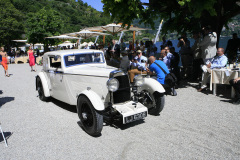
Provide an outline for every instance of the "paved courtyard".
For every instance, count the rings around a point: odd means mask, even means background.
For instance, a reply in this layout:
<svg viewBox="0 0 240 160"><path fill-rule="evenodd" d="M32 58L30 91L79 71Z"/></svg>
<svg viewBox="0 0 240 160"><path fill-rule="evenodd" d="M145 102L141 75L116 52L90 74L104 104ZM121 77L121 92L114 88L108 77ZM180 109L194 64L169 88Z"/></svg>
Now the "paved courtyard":
<svg viewBox="0 0 240 160"><path fill-rule="evenodd" d="M3 69L0 65L0 118L1 126L7 139L8 147L5 146L2 136L0 134L0 160L6 160L49 159L53 160L64 159L117 159L121 160L126 159L210 159L240 159L240 106L231 104L230 101L230 88L225 86L220 86L217 96L212 95L210 91L206 91L202 93L196 92L197 84L193 83L185 83L177 90L178 96L167 96L165 106L159 117L149 115L145 120L131 123L117 128L107 125L103 126L102 135L98 137L92 137L85 133L78 124L79 120L76 111L75 106L71 106L53 99L48 102L43 102L39 100L37 91L35 89L35 77L42 67L37 65L37 72L30 72L30 68L28 64L9 64L9 71L11 77L4 77Z"/></svg>

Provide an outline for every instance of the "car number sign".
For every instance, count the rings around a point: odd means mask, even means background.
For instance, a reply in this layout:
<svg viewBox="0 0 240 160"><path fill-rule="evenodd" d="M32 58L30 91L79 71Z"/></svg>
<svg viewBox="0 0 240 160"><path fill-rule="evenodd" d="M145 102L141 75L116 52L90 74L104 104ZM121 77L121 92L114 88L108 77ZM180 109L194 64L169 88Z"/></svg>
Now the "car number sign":
<svg viewBox="0 0 240 160"><path fill-rule="evenodd" d="M125 123L129 123L134 121L142 119L146 117L147 117L147 112L146 111L144 112L139 113L129 116L128 116L124 118L125 122Z"/></svg>

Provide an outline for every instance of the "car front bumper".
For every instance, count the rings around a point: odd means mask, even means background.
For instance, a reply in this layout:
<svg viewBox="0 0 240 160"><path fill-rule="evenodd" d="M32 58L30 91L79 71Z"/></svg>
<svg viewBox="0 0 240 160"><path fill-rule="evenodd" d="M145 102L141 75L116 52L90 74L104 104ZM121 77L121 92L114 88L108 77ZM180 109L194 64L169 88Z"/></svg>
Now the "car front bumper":
<svg viewBox="0 0 240 160"><path fill-rule="evenodd" d="M143 119L147 116L148 112L148 108L143 105L140 103L136 103L132 101L129 101L129 102L118 104L113 105L112 107L115 109L122 115L123 119L123 124L129 123L135 121L142 119Z"/></svg>

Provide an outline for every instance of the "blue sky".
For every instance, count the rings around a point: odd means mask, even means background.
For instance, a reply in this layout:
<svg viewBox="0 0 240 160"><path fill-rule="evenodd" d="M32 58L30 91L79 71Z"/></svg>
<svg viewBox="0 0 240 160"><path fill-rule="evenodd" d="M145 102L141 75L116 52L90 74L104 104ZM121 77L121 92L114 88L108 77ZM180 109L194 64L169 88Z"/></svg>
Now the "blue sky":
<svg viewBox="0 0 240 160"><path fill-rule="evenodd" d="M82 0L83 2L87 2L86 3L94 8L99 11L104 11L102 10L103 6L103 2L102 4L101 0ZM149 0L140 0L143 2L147 2L148 4Z"/></svg>
<svg viewBox="0 0 240 160"><path fill-rule="evenodd" d="M86 3L94 8L99 11L104 11L102 10L103 6L103 3L101 3L101 0L82 0L83 2L87 2Z"/></svg>

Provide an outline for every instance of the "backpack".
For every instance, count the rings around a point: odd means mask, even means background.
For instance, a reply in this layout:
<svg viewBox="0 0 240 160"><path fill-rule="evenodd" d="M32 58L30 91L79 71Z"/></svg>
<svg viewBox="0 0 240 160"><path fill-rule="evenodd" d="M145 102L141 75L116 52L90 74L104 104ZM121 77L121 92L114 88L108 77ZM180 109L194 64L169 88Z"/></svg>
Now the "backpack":
<svg viewBox="0 0 240 160"><path fill-rule="evenodd" d="M168 85L170 86L168 87L172 87L171 88L175 86L177 82L177 78L174 73L168 73L167 75L167 73L160 65L155 62L154 62L165 74L166 75L165 78L164 83Z"/></svg>

